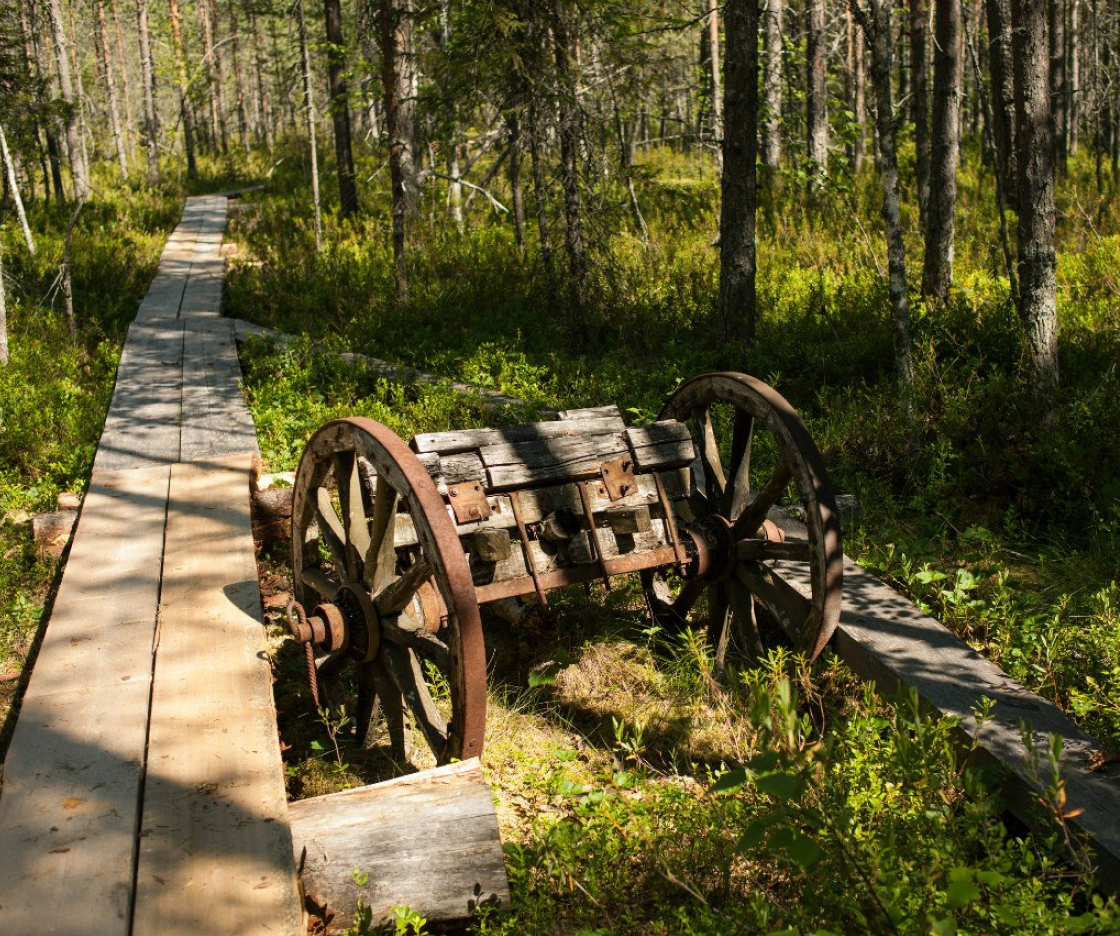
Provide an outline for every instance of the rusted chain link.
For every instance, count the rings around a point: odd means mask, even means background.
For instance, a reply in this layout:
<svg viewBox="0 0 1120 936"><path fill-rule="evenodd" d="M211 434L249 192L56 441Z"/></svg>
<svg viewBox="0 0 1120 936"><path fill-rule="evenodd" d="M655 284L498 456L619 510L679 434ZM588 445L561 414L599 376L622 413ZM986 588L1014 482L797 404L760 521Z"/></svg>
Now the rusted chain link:
<svg viewBox="0 0 1120 936"><path fill-rule="evenodd" d="M320 701L314 650L312 642L303 638L311 631L309 625L305 611L301 604L293 600L288 604L287 611L289 630L295 640L303 643L308 673L308 678L313 701L317 711L321 706Z"/></svg>

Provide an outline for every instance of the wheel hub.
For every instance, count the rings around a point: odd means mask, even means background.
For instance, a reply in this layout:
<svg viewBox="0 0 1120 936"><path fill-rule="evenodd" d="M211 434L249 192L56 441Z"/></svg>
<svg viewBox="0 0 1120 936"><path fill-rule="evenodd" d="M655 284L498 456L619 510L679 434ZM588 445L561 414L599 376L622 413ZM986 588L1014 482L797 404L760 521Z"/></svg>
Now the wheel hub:
<svg viewBox="0 0 1120 936"><path fill-rule="evenodd" d="M714 514L688 525L682 532L689 561L682 570L682 576L689 579L696 578L712 582L722 581L732 574L737 558L731 523L720 514Z"/></svg>

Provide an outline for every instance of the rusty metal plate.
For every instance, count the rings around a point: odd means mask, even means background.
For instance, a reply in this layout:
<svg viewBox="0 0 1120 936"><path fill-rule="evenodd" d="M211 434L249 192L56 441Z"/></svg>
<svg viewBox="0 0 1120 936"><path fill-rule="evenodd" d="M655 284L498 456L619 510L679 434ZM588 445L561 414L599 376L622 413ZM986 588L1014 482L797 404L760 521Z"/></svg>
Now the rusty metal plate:
<svg viewBox="0 0 1120 936"><path fill-rule="evenodd" d="M474 481L469 481L448 486L448 500L453 510L457 523L462 524L484 520L489 518L492 512L486 495L480 482Z"/></svg>
<svg viewBox="0 0 1120 936"><path fill-rule="evenodd" d="M600 469L605 489L610 500L615 501L634 493L639 489L633 470L634 464L632 456L624 456L618 459L602 463Z"/></svg>

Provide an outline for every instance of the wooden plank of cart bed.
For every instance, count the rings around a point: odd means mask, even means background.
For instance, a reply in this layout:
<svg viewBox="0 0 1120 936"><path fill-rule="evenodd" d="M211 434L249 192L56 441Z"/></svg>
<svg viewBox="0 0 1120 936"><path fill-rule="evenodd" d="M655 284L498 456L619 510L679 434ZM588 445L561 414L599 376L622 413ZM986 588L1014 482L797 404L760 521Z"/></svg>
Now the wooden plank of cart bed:
<svg viewBox="0 0 1120 936"><path fill-rule="evenodd" d="M1056 706L1015 682L1007 674L905 598L847 559L844 568L844 597L841 621L830 645L860 677L874 681L881 692L891 693L902 684L915 690L922 702L940 714L957 717L969 737L975 735L981 756L999 764L1005 771L1004 793L1010 807L1022 820L1052 830L1052 820L1038 809L1038 796L1048 779L1044 753L1040 765L1023 744L1022 725L1029 724L1036 749L1045 753L1050 735L1057 734L1063 742L1062 775L1065 782L1067 823L1087 840L1097 862L1101 885L1113 895L1120 892L1120 765L1113 764L1100 771L1091 769L1091 757L1103 753L1100 744L1076 727ZM811 592L804 565L779 562L773 567L807 597ZM996 703L977 734L973 715L985 697ZM780 523L790 535L805 537L805 527L783 518Z"/></svg>
<svg viewBox="0 0 1120 936"><path fill-rule="evenodd" d="M293 857L250 521L249 498L249 454L172 466L159 638L154 673L148 754L132 936L300 934L302 909Z"/></svg>
<svg viewBox="0 0 1120 936"><path fill-rule="evenodd" d="M128 934L154 641L170 467L163 466L113 473L94 472L84 501L66 568L7 753L3 795L0 799L0 930L6 933L70 936L124 936Z"/></svg>

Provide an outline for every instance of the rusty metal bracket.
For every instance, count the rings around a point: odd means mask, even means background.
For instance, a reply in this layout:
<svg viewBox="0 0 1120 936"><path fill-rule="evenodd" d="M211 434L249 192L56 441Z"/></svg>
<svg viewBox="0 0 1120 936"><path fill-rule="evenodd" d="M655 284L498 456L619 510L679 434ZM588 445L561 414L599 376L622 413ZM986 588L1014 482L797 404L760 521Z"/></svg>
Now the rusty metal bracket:
<svg viewBox="0 0 1120 936"><path fill-rule="evenodd" d="M512 509L519 534L526 566L530 574L535 589L542 606L547 607L548 603L546 594L539 577L532 551L526 526L523 519L518 493L512 490L508 495L510 500Z"/></svg>
<svg viewBox="0 0 1120 936"><path fill-rule="evenodd" d="M620 458L602 463L600 469L604 487L610 500L615 501L637 492L638 487L634 472L634 462L632 456L624 456Z"/></svg>
<svg viewBox="0 0 1120 936"><path fill-rule="evenodd" d="M462 524L488 519L492 513L487 497L480 483L475 480L448 486L448 500L452 507L457 523Z"/></svg>
<svg viewBox="0 0 1120 936"><path fill-rule="evenodd" d="M609 573L595 522L586 481L580 481L577 485L584 514L584 524L589 536L589 540L595 559L601 570L604 583L607 589L610 589Z"/></svg>

